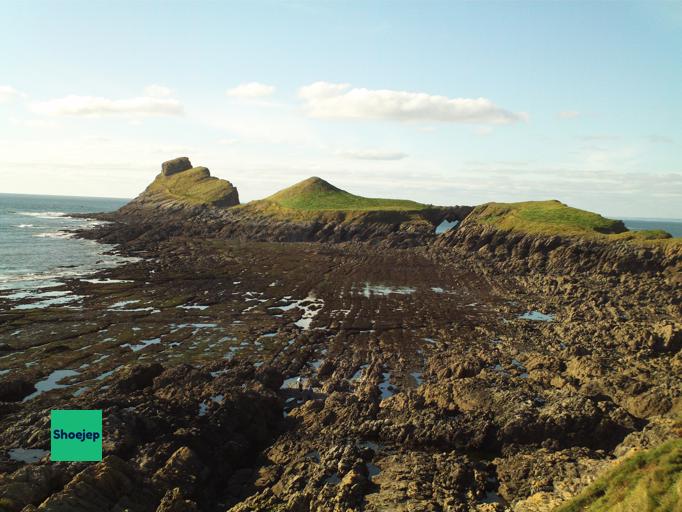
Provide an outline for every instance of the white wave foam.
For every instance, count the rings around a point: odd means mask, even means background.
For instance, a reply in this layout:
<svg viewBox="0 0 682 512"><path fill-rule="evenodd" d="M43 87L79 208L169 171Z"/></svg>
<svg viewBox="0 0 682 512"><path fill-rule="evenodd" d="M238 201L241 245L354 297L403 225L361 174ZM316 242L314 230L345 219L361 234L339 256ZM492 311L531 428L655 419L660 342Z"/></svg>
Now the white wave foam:
<svg viewBox="0 0 682 512"><path fill-rule="evenodd" d="M35 228L36 226L32 224L20 224L15 226L15 227L20 228Z"/></svg>
<svg viewBox="0 0 682 512"><path fill-rule="evenodd" d="M32 273L17 275L4 275L0 274L0 283L15 283L47 280L60 278L74 276L82 275L84 271L71 270L67 271L48 272L40 273Z"/></svg>
<svg viewBox="0 0 682 512"><path fill-rule="evenodd" d="M64 217L68 217L66 213L64 212L47 211L43 212L31 212L17 211L16 214L23 216L27 216L39 218L50 219Z"/></svg>
<svg viewBox="0 0 682 512"><path fill-rule="evenodd" d="M63 231L57 231L55 232L49 232L39 233L32 236L36 237L43 238L68 239L74 237L74 233L67 232Z"/></svg>

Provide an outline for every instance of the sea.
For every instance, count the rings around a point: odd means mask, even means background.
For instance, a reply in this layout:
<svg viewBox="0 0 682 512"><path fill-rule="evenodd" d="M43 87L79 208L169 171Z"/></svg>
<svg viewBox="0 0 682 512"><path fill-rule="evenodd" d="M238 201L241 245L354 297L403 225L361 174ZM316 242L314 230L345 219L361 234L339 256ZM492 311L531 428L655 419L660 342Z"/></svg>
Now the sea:
<svg viewBox="0 0 682 512"><path fill-rule="evenodd" d="M101 222L91 220L68 217L68 213L110 212L127 203L128 199L9 194L0 194L0 291L16 289L24 290L39 289L59 285L62 278L85 276L98 270L123 264L131 259L109 254L114 247L89 240L75 238L68 230L93 226ZM682 220L650 219L624 219L625 225L631 230L662 229L677 237L682 237Z"/></svg>
<svg viewBox="0 0 682 512"><path fill-rule="evenodd" d="M67 231L96 225L101 222L68 217L68 213L80 213L112 211L127 203L126 199L6 194L0 193L0 290L20 289L29 290L59 285L59 279L86 275L100 269L116 266L126 262L128 258L107 254L114 247L93 241L76 238Z"/></svg>
<svg viewBox="0 0 682 512"><path fill-rule="evenodd" d="M682 237L682 219L653 219L631 218L624 219L621 219L629 230L637 231L642 230L663 230L668 232L674 237Z"/></svg>

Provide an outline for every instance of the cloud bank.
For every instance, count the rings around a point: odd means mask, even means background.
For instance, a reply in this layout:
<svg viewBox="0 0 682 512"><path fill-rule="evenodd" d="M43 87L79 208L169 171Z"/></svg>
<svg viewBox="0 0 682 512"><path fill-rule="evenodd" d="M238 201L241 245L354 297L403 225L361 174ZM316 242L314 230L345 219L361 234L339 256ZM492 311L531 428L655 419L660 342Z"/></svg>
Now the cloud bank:
<svg viewBox="0 0 682 512"><path fill-rule="evenodd" d="M335 152L336 155L345 158L364 160L382 160L384 161L399 160L409 157L406 153L394 151L387 151L376 149L367 149L363 150L342 150Z"/></svg>
<svg viewBox="0 0 682 512"><path fill-rule="evenodd" d="M0 86L0 103L8 102L16 98L24 95L11 86Z"/></svg>
<svg viewBox="0 0 682 512"><path fill-rule="evenodd" d="M264 84L257 82L250 82L248 83L244 83L237 86L226 91L226 95L231 97L246 98L260 98L270 96L275 92L275 86Z"/></svg>
<svg viewBox="0 0 682 512"><path fill-rule="evenodd" d="M30 110L37 114L56 116L100 117L105 116L142 117L159 116L174 116L183 115L184 111L182 104L177 100L172 98L147 96L116 100L100 97L70 95L66 97L31 103Z"/></svg>
<svg viewBox="0 0 682 512"><path fill-rule="evenodd" d="M156 84L152 84L145 88L145 95L152 97L168 97L172 96L172 91L170 88Z"/></svg>
<svg viewBox="0 0 682 512"><path fill-rule="evenodd" d="M507 124L525 120L528 116L524 113L516 113L499 107L487 98L452 98L424 93L381 89L351 88L351 84L343 83L339 84L319 81L299 88L299 97L304 100L309 115L316 118L361 119L410 121L432 121L460 123Z"/></svg>

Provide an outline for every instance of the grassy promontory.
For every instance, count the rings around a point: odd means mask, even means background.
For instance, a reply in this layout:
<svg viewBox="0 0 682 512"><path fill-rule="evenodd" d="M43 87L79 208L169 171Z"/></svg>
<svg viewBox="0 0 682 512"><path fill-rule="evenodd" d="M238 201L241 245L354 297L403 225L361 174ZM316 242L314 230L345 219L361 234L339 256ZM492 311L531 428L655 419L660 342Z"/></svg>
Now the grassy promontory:
<svg viewBox="0 0 682 512"><path fill-rule="evenodd" d="M264 199L263 201L273 203L284 208L309 211L416 211L429 208L428 205L409 200L374 198L369 198L355 195L334 186L319 177L312 177L282 190Z"/></svg>
<svg viewBox="0 0 682 512"><path fill-rule="evenodd" d="M544 235L584 236L616 240L656 241L670 239L671 235L663 230L629 231L621 221L606 218L596 213L571 207L556 200L546 201L532 201L513 203L488 203L476 207L467 219L468 222L473 222L485 225L490 225L502 230Z"/></svg>
<svg viewBox="0 0 682 512"><path fill-rule="evenodd" d="M180 203L192 205L208 204L216 206L231 206L238 203L237 189L228 181L210 176L209 170L205 167L196 167L168 176L160 173L153 182L146 189L144 195L153 200L171 199Z"/></svg>

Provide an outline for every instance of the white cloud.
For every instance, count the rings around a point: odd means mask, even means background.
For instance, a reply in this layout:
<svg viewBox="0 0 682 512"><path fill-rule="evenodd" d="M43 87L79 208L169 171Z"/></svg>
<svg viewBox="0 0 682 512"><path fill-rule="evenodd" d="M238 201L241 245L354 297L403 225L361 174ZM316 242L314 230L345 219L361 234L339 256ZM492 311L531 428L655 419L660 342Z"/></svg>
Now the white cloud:
<svg viewBox="0 0 682 512"><path fill-rule="evenodd" d="M109 143L113 141L113 139L104 136L96 135L87 135L82 137L82 139L84 143L93 144L105 144Z"/></svg>
<svg viewBox="0 0 682 512"><path fill-rule="evenodd" d="M11 101L19 97L24 97L27 96L14 88L10 86L0 86L0 103L3 103Z"/></svg>
<svg viewBox="0 0 682 512"><path fill-rule="evenodd" d="M577 111L562 111L558 113L558 117L562 119L573 119L578 117L582 114L581 113Z"/></svg>
<svg viewBox="0 0 682 512"><path fill-rule="evenodd" d="M170 97L173 93L171 89L167 87L155 84L151 84L145 88L145 94L150 97L158 97L156 98L165 97Z"/></svg>
<svg viewBox="0 0 682 512"><path fill-rule="evenodd" d="M159 154L166 155L170 158L174 158L176 157L171 155L185 155L197 152L194 148L188 146L178 145L162 145L158 146L150 147L149 152L152 154Z"/></svg>
<svg viewBox="0 0 682 512"><path fill-rule="evenodd" d="M406 153L394 151L388 151L376 149L367 149L363 150L346 150L336 151L335 154L345 158L365 160L399 160L409 157Z"/></svg>
<svg viewBox="0 0 682 512"><path fill-rule="evenodd" d="M347 83L336 84L322 81L318 81L307 86L304 86L299 89L299 97L311 101L327 98L333 98L344 94L351 85Z"/></svg>
<svg viewBox="0 0 682 512"><path fill-rule="evenodd" d="M507 124L527 119L526 113L517 113L502 109L486 98L452 98L424 93L389 90L384 89L374 90L363 88L351 88L350 84L337 84L325 82L317 82L300 88L299 97L305 101L310 116L320 118L377 119L407 121L429 121L498 124Z"/></svg>
<svg viewBox="0 0 682 512"><path fill-rule="evenodd" d="M318 133L310 127L310 121L300 116L292 115L290 111L285 109L270 109L260 112L230 112L226 114L214 113L199 119L206 125L220 131L226 139L237 139L243 143L260 142L270 144L311 144L317 139Z"/></svg>
<svg viewBox="0 0 682 512"><path fill-rule="evenodd" d="M238 143L238 139L234 138L225 138L217 140L219 141L216 142L221 145L233 145L237 143Z"/></svg>
<svg viewBox="0 0 682 512"><path fill-rule="evenodd" d="M76 116L89 117L112 116L135 117L162 116L175 116L185 113L182 105L178 100L171 98L162 98L147 96L116 100L107 98L87 96L70 95L66 97L31 103L30 107L31 111L38 114L60 116Z"/></svg>
<svg viewBox="0 0 682 512"><path fill-rule="evenodd" d="M12 124L28 128L53 128L59 125L54 120L38 119L24 119L10 118L9 120Z"/></svg>
<svg viewBox="0 0 682 512"><path fill-rule="evenodd" d="M275 87L271 85L268 85L257 82L251 82L247 83L244 83L237 86L226 91L226 95L231 97L248 98L258 98L270 96L274 93Z"/></svg>

